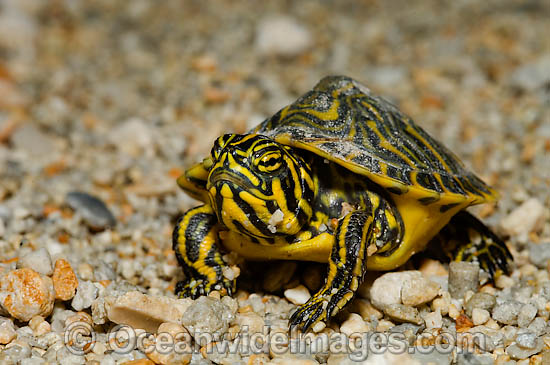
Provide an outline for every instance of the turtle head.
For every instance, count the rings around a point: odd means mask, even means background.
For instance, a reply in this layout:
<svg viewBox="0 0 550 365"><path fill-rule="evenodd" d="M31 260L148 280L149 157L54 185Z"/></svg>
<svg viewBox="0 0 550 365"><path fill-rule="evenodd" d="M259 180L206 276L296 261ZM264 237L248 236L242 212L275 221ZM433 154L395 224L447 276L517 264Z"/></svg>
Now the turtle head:
<svg viewBox="0 0 550 365"><path fill-rule="evenodd" d="M304 223L310 219L312 214L312 204L315 188L310 168L304 160L290 147L280 144L265 136L250 134L246 135L226 134L216 140L212 149L210 159L203 163L209 169L209 173L206 187L209 193L212 206L221 222L230 229L254 237L272 237L278 235L291 235L299 232Z"/></svg>

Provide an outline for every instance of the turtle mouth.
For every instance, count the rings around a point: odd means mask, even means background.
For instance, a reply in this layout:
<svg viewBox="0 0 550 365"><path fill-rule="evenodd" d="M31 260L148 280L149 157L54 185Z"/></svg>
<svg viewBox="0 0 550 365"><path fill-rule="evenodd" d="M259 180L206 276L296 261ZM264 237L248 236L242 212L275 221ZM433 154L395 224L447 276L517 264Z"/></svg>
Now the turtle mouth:
<svg viewBox="0 0 550 365"><path fill-rule="evenodd" d="M252 184L248 180L239 174L230 171L218 169L211 174L208 179L208 187L213 186L218 186L221 184L230 183L242 189L247 188L251 188Z"/></svg>

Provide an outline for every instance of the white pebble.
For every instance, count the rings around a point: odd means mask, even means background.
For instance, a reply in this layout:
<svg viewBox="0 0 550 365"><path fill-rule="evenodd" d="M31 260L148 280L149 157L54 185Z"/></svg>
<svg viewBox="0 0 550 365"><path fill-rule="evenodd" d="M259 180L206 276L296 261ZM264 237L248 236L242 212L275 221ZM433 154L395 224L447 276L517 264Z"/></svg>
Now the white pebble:
<svg viewBox="0 0 550 365"><path fill-rule="evenodd" d="M439 310L436 310L436 311L425 314L422 316L426 325L427 330L428 329L435 328L441 328L443 324L442 322L442 318L441 314Z"/></svg>
<svg viewBox="0 0 550 365"><path fill-rule="evenodd" d="M352 338L357 336L361 337L365 333L370 332L370 326L364 321L360 315L355 313L351 313L346 321L343 322L340 328L340 331L345 334L349 337Z"/></svg>
<svg viewBox="0 0 550 365"><path fill-rule="evenodd" d="M259 53L266 55L275 55L288 57L298 55L307 49L312 44L312 38L308 30L292 18L284 16L272 16L261 21L258 26L256 34L256 47Z"/></svg>
<svg viewBox="0 0 550 365"><path fill-rule="evenodd" d="M506 233L510 235L519 235L528 233L539 228L546 214L544 205L535 198L530 198L514 210L501 220L501 226Z"/></svg>
<svg viewBox="0 0 550 365"><path fill-rule="evenodd" d="M72 300L71 304L74 309L78 311L85 309L90 307L94 299L96 299L98 294L98 289L92 282L88 281L80 281L78 285L76 293Z"/></svg>
<svg viewBox="0 0 550 365"><path fill-rule="evenodd" d="M15 338L16 334L16 333L13 321L11 319L3 317L0 317L0 344L4 345L9 343Z"/></svg>
<svg viewBox="0 0 550 365"><path fill-rule="evenodd" d="M487 310L479 308L474 308L472 311L472 321L476 326L481 325L485 323L489 320L490 316L490 314Z"/></svg>
<svg viewBox="0 0 550 365"><path fill-rule="evenodd" d="M17 268L29 268L41 274L48 276L52 275L53 271L51 258L49 253L45 248L41 248L27 254L20 258L17 264Z"/></svg>
<svg viewBox="0 0 550 365"><path fill-rule="evenodd" d="M298 305L305 304L310 297L310 293L306 287L302 285L298 285L297 287L290 289L285 290L284 292L284 296L292 303Z"/></svg>

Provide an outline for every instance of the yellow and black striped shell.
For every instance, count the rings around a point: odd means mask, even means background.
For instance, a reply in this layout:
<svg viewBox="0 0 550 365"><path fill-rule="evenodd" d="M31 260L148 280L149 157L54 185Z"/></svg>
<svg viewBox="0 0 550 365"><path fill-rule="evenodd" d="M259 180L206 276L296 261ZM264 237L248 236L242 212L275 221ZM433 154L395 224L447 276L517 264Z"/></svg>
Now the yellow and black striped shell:
<svg viewBox="0 0 550 365"><path fill-rule="evenodd" d="M395 194L410 194L424 203L439 201L447 204L462 203L476 204L494 200L497 193L471 172L464 165L453 153L418 126L407 116L386 100L373 94L369 89L351 78L342 76L330 76L324 78L310 91L256 127L251 133L262 134L283 144L311 151L318 155L341 165L364 176Z"/></svg>

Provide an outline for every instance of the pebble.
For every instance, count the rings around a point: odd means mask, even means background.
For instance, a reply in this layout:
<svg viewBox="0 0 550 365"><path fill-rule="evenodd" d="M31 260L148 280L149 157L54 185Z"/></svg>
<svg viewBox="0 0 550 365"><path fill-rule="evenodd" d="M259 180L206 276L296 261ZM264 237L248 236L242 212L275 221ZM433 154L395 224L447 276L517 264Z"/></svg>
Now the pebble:
<svg viewBox="0 0 550 365"><path fill-rule="evenodd" d="M489 311L495 306L496 302L496 298L492 295L487 293L480 292L472 295L472 297L466 302L465 307L465 311L468 316L472 316L473 309L477 308Z"/></svg>
<svg viewBox="0 0 550 365"><path fill-rule="evenodd" d="M374 318L375 319L380 319L383 317L383 313L374 307L368 300L360 298L355 298L350 305L350 311L353 311L359 314L365 320L370 321Z"/></svg>
<svg viewBox="0 0 550 365"><path fill-rule="evenodd" d="M546 269L550 258L550 241L545 243L531 243L528 245L529 251L529 258L533 264L540 269Z"/></svg>
<svg viewBox="0 0 550 365"><path fill-rule="evenodd" d="M510 74L510 82L514 85L523 89L531 91L543 86L550 81L550 77L548 74L548 69L550 69L550 54L547 53L542 55L534 61L519 66Z"/></svg>
<svg viewBox="0 0 550 365"><path fill-rule="evenodd" d="M263 333L265 322L263 318L258 314L254 312L248 312L244 313L237 313L235 318L234 323L240 326L242 332L246 328L249 334L259 333Z"/></svg>
<svg viewBox="0 0 550 365"><path fill-rule="evenodd" d="M181 320L183 325L187 328L198 343L203 346L212 341L214 335L222 335L227 332L229 324L235 317L235 313L232 312L229 307L224 304L219 300L209 297L201 296L190 305L184 313ZM207 337L201 336L201 334L210 334Z"/></svg>
<svg viewBox="0 0 550 365"><path fill-rule="evenodd" d="M46 360L45 360L40 357L34 356L34 355L30 357L25 359L22 359L19 364L22 365L41 365L46 364Z"/></svg>
<svg viewBox="0 0 550 365"><path fill-rule="evenodd" d="M488 321L490 317L490 313L487 310L479 308L474 308L471 313L471 318L474 325L476 326L484 324Z"/></svg>
<svg viewBox="0 0 550 365"><path fill-rule="evenodd" d="M528 327L531 322L535 317L538 311L536 307L532 304L529 303L524 305L521 309L517 320L518 326L524 328L524 327Z"/></svg>
<svg viewBox="0 0 550 365"><path fill-rule="evenodd" d="M440 312L441 311L437 310L433 312L428 312L422 315L422 317L424 320L427 329L437 328L441 328L443 325L442 317Z"/></svg>
<svg viewBox="0 0 550 365"><path fill-rule="evenodd" d="M121 152L133 157L137 157L143 153L151 153L151 151L154 146L153 131L145 121L139 118L130 118L111 130L108 136L108 141Z"/></svg>
<svg viewBox="0 0 550 365"><path fill-rule="evenodd" d="M4 317L0 317L0 344L4 345L9 343L15 338L16 334L16 333L13 321L11 319Z"/></svg>
<svg viewBox="0 0 550 365"><path fill-rule="evenodd" d="M417 306L422 304L427 303L434 299L437 295L440 288L439 284L427 279L420 275L419 277L414 277L409 280L404 280L401 291L401 300L403 305Z"/></svg>
<svg viewBox="0 0 550 365"><path fill-rule="evenodd" d="M267 364L271 365L316 365L320 364L314 359L299 355L290 354L286 354L280 357L276 357Z"/></svg>
<svg viewBox="0 0 550 365"><path fill-rule="evenodd" d="M272 55L288 57L295 56L303 52L311 46L312 40L309 31L301 24L292 18L287 16L271 16L261 20L257 26L255 46L259 53L265 55Z"/></svg>
<svg viewBox="0 0 550 365"><path fill-rule="evenodd" d="M449 277L448 286L449 292L453 298L463 298L465 293L469 290L477 292L479 285L479 266L477 263L463 262L456 262L454 261L449 264Z"/></svg>
<svg viewBox="0 0 550 365"><path fill-rule="evenodd" d="M72 299L71 305L76 311L80 311L87 308L91 306L93 301L97 298L98 294L98 289L92 282L88 281L79 281L77 288L76 293Z"/></svg>
<svg viewBox="0 0 550 365"><path fill-rule="evenodd" d="M517 318L522 307L522 303L515 301L509 301L502 303L495 306L492 313L492 317L497 321L504 324L513 325L517 324Z"/></svg>
<svg viewBox="0 0 550 365"><path fill-rule="evenodd" d="M51 327L49 323L43 319L45 318L41 316L35 316L30 320L28 324L29 326L32 330L34 335L37 336L41 336L51 331Z"/></svg>
<svg viewBox="0 0 550 365"><path fill-rule="evenodd" d="M297 285L299 286L289 289L284 290L284 296L292 303L298 305L305 304L311 296L308 290L305 286L301 285Z"/></svg>
<svg viewBox="0 0 550 365"><path fill-rule="evenodd" d="M392 272L390 273L385 273L376 279L371 286L369 294L371 302L375 307L382 310L387 306L393 304L401 304L401 290L404 279L411 278L411 272Z"/></svg>
<svg viewBox="0 0 550 365"><path fill-rule="evenodd" d="M50 255L45 248L40 248L23 256L18 260L17 264L17 268L29 268L43 275L49 276L52 275L52 263Z"/></svg>
<svg viewBox="0 0 550 365"><path fill-rule="evenodd" d="M506 275L502 274L497 278L495 282L495 286L500 289L510 288L514 286L515 282L514 279Z"/></svg>
<svg viewBox="0 0 550 365"><path fill-rule="evenodd" d="M66 203L73 209L81 215L85 223L91 228L97 230L101 230L110 227L114 227L116 224L116 219L103 201L96 197L84 192L73 191L67 194L66 199Z"/></svg>
<svg viewBox="0 0 550 365"><path fill-rule="evenodd" d="M118 324L125 324L130 325L135 328L140 328L152 333L156 333L159 326L164 322L181 323L182 317L185 312L190 306L192 301L189 299L175 299L167 297L155 297L143 294L137 291L130 291L121 296L116 297L110 296L105 297L105 309L109 320Z"/></svg>
<svg viewBox="0 0 550 365"><path fill-rule="evenodd" d="M418 310L415 308L410 306L406 306L402 304L397 304L389 304L384 307L384 313L393 319L402 322L406 322L413 323L419 325L424 322L420 316Z"/></svg>
<svg viewBox="0 0 550 365"><path fill-rule="evenodd" d="M53 139L41 130L33 123L27 123L16 130L11 138L15 148L25 151L34 157L41 157L51 155L55 148L55 143Z"/></svg>
<svg viewBox="0 0 550 365"><path fill-rule="evenodd" d="M376 279L373 283L370 289L370 299L372 303L376 308L381 309L390 304L402 304L416 306L430 301L437 296L439 289L439 285L423 277L421 272L417 271L403 271L399 272L392 272L386 273Z"/></svg>
<svg viewBox="0 0 550 365"><path fill-rule="evenodd" d="M348 317L342 324L340 327L340 331L345 334L350 338L357 337L362 337L366 333L370 331L370 327L368 323L365 322L361 316L355 313L351 313Z"/></svg>
<svg viewBox="0 0 550 365"><path fill-rule="evenodd" d="M1 305L8 311L10 315L22 321L26 322L36 315L47 316L52 312L54 303L54 292L52 280L48 277L40 274L29 268L25 268L10 271L0 279Z"/></svg>
<svg viewBox="0 0 550 365"><path fill-rule="evenodd" d="M530 198L524 202L518 207L516 208L500 221L501 226L504 232L511 236L526 234L540 228L545 215L545 206L535 198Z"/></svg>
<svg viewBox="0 0 550 365"><path fill-rule="evenodd" d="M462 352L457 355L457 365L493 365L495 362L493 358L490 354L476 354L469 352Z"/></svg>
<svg viewBox="0 0 550 365"><path fill-rule="evenodd" d="M544 318L540 317L536 317L529 325L527 328L528 330L533 332L537 334L537 336L539 336L546 332L547 326L547 322Z"/></svg>
<svg viewBox="0 0 550 365"><path fill-rule="evenodd" d="M522 348L530 349L534 349L536 347L537 343L537 337L535 333L534 332L526 331L520 331L516 336L516 343Z"/></svg>
<svg viewBox="0 0 550 365"><path fill-rule="evenodd" d="M77 289L78 285L78 281L76 275L68 261L64 259L58 259L55 263L52 278L55 294L55 298L59 300L66 301L70 300L75 296Z"/></svg>
<svg viewBox="0 0 550 365"><path fill-rule="evenodd" d="M522 348L517 343L512 344L506 348L506 353L513 359L519 360L526 359L535 354L541 352L544 346L544 342L541 338L537 338L534 348Z"/></svg>

